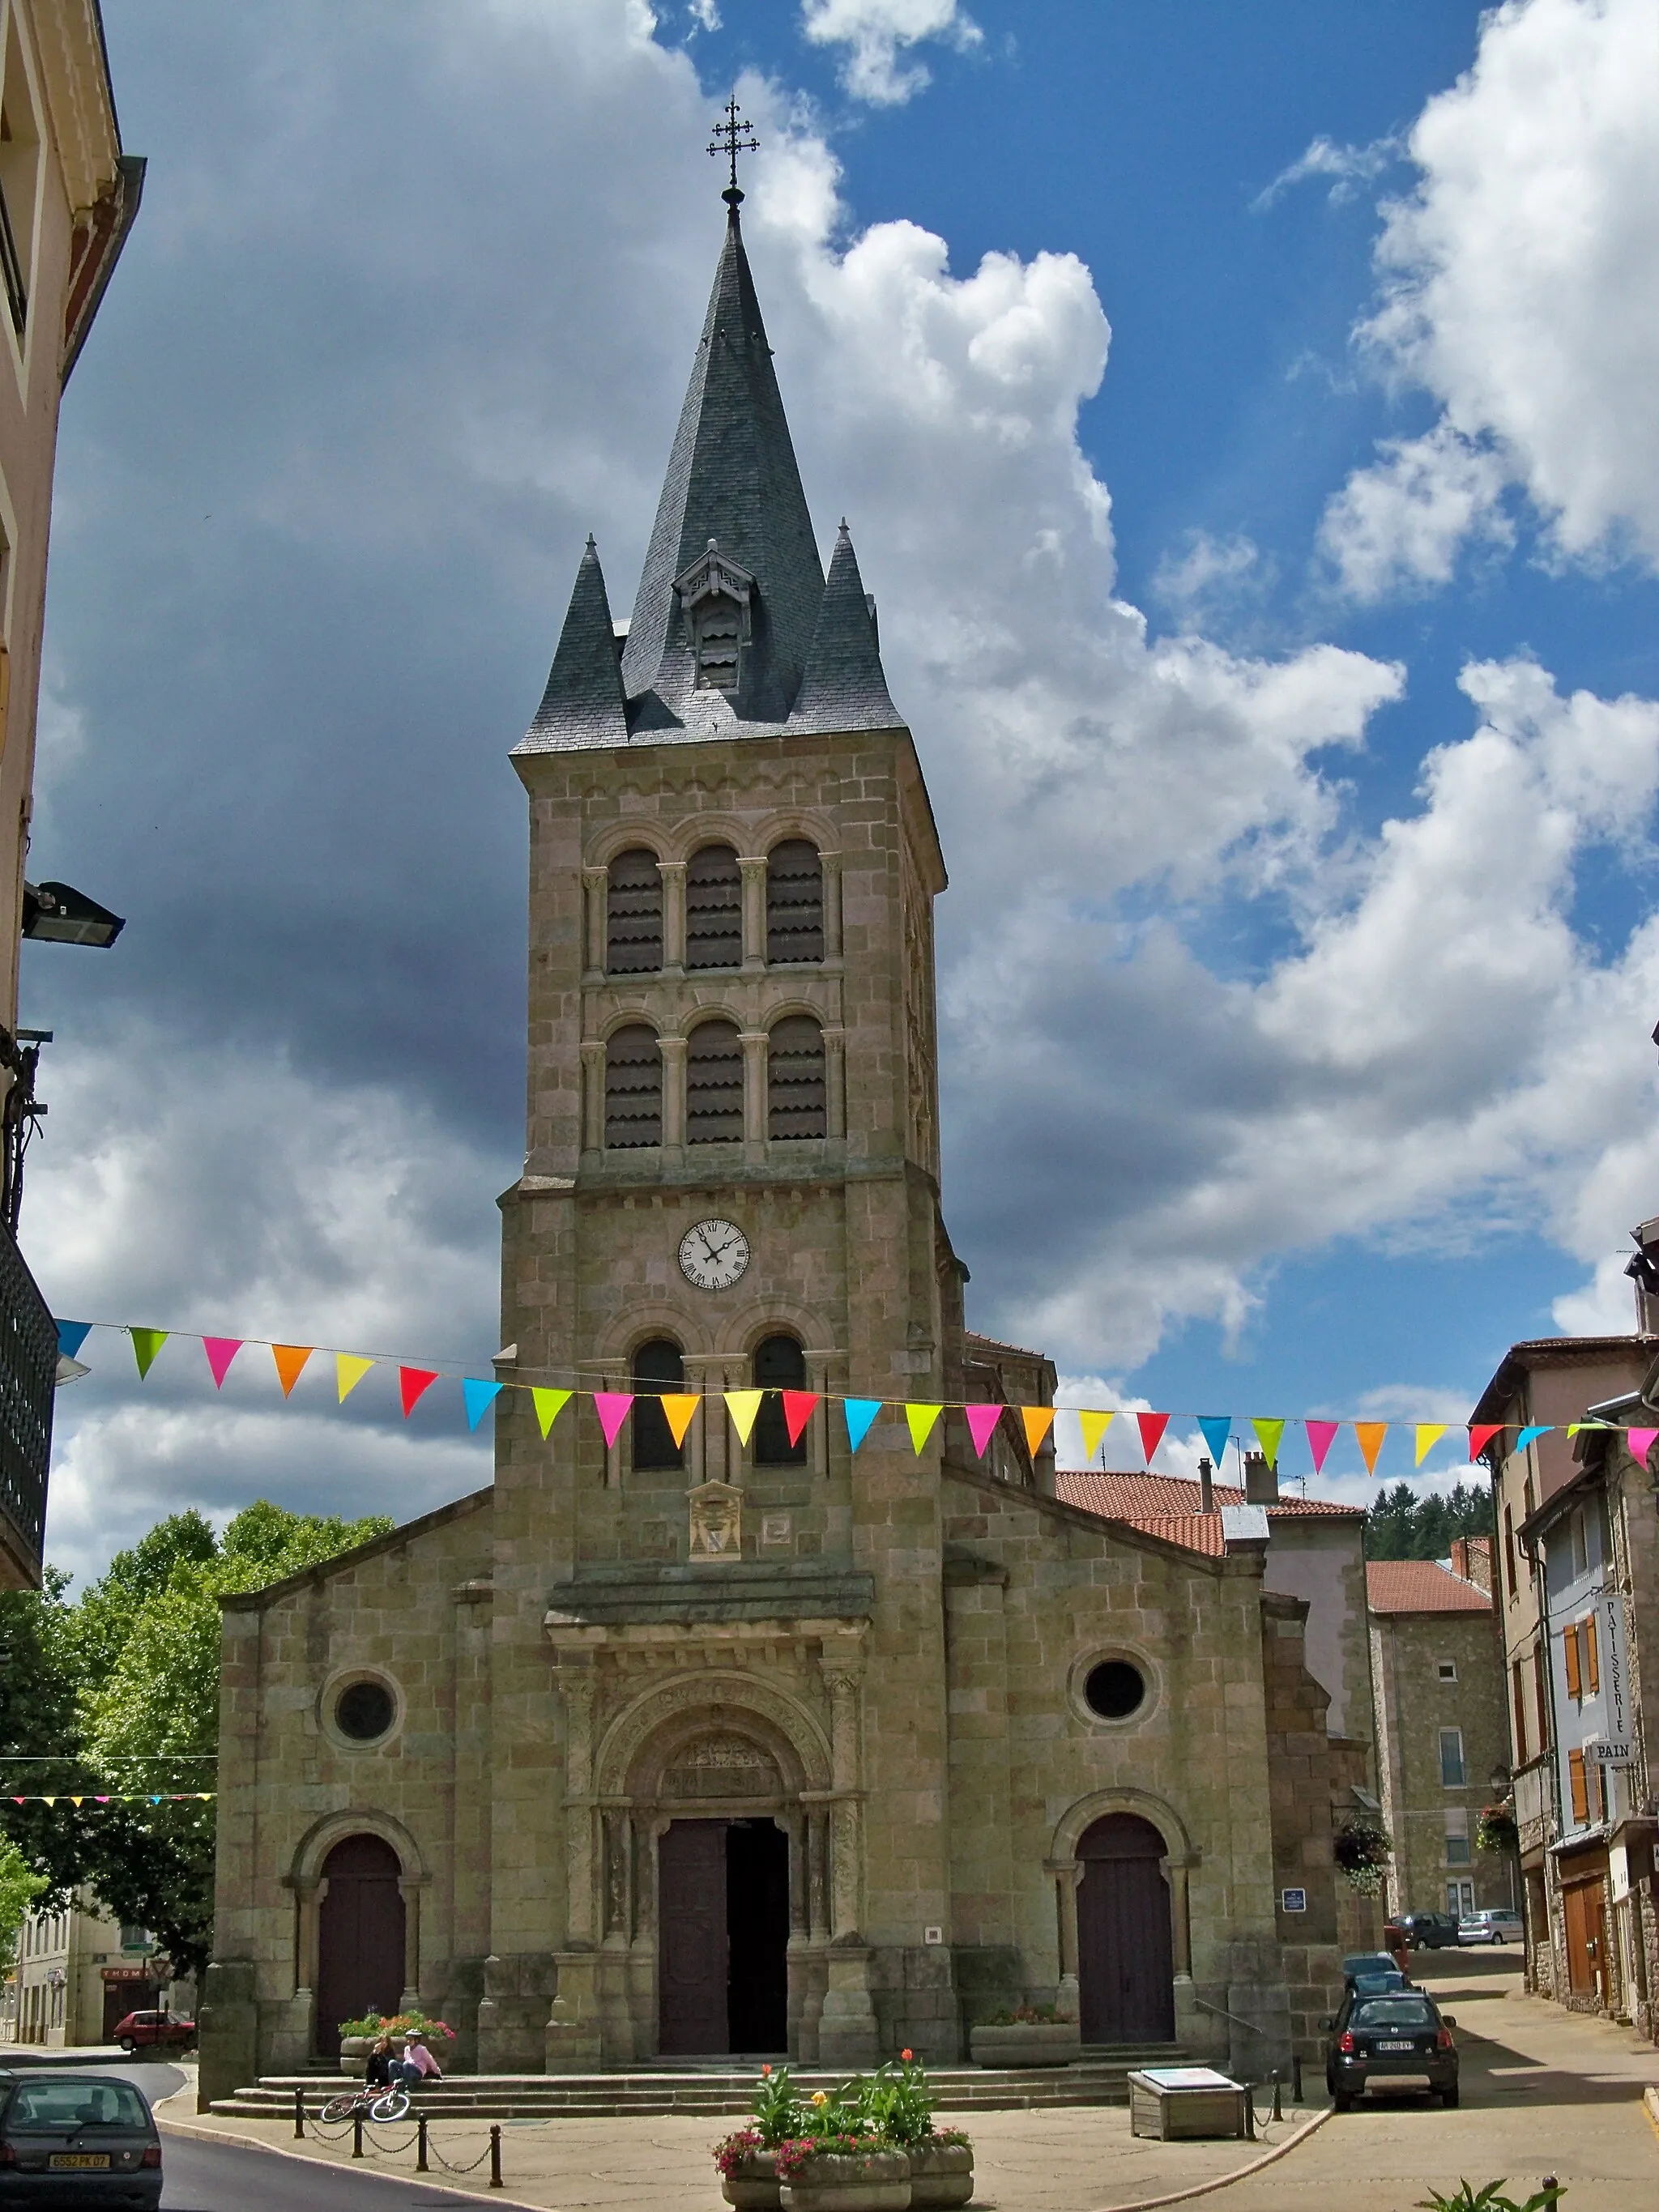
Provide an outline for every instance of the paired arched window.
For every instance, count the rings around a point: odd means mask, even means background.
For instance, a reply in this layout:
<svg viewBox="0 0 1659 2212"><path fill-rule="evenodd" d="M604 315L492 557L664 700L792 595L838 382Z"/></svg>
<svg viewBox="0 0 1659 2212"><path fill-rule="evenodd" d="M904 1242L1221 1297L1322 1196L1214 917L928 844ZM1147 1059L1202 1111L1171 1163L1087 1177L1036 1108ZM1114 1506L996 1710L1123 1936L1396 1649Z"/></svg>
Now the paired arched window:
<svg viewBox="0 0 1659 2212"><path fill-rule="evenodd" d="M766 1391L751 1433L754 1463L757 1466L803 1465L808 1457L804 1428L799 1441L791 1444L781 1397L773 1393L808 1388L804 1350L794 1336L781 1334L765 1338L754 1352L752 1365L753 1386Z"/></svg>
<svg viewBox="0 0 1659 2212"><path fill-rule="evenodd" d="M827 1135L827 1095L824 1042L820 1024L810 1016L793 1015L778 1021L769 1032L768 1055L768 1137L772 1139L823 1138Z"/></svg>
<svg viewBox="0 0 1659 2212"><path fill-rule="evenodd" d="M659 972L663 963L663 884L657 858L649 849L635 848L623 852L610 863L607 879L606 939L606 971L611 974Z"/></svg>
<svg viewBox="0 0 1659 2212"><path fill-rule="evenodd" d="M684 1360L680 1346L670 1338L653 1339L639 1346L633 1356L630 1381L635 1399L630 1414L633 1468L639 1471L683 1468L684 1449L677 1444L659 1403L661 1394L684 1390Z"/></svg>
<svg viewBox="0 0 1659 2212"><path fill-rule="evenodd" d="M660 1145L662 1139L663 1072L660 1049L655 1031L647 1024L631 1024L614 1032L605 1044L605 1144L608 1147L635 1147Z"/></svg>
<svg viewBox="0 0 1659 2212"><path fill-rule="evenodd" d="M723 1018L702 1022L691 1032L686 1053L685 1140L690 1145L743 1139L744 1133L743 1050L737 1025Z"/></svg>
<svg viewBox="0 0 1659 2212"><path fill-rule="evenodd" d="M774 847L767 859L767 959L769 963L819 962L824 957L823 867L817 848L806 839L788 839Z"/></svg>
<svg viewBox="0 0 1659 2212"><path fill-rule="evenodd" d="M742 878L736 852L727 844L709 844L694 853L686 871L685 964L689 969L738 968L743 962Z"/></svg>

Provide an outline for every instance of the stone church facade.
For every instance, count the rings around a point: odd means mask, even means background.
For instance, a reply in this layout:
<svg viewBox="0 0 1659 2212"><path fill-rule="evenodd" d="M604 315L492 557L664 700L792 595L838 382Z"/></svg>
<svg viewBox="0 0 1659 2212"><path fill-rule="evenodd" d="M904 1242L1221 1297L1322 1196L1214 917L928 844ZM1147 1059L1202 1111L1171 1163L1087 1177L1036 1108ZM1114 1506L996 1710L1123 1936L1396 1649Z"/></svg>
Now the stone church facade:
<svg viewBox="0 0 1659 2212"><path fill-rule="evenodd" d="M580 1395L543 1434L527 1389L501 1395L494 1485L303 1577L225 1602L216 1942L203 2004L203 2097L336 2051L340 2019L417 2001L459 2029L460 2063L489 2072L593 2071L676 2053L763 2052L841 2068L905 2047L953 2061L973 2020L1024 2001L1057 2005L1092 2045L1168 2045L1257 2070L1316 2045L1338 1958L1331 1805L1364 1766L1364 1747L1333 1742L1304 1648L1306 1603L1263 1590L1263 1545L1247 1535L1212 1553L1108 1523L1055 1498L1053 1461L1006 1413L981 1458L962 1405L1052 1402L1050 1363L965 1330L963 1282L941 1214L932 915L946 873L915 746L886 689L875 619L845 526L822 569L731 193L726 236L630 624L613 623L596 550L584 555L539 712L514 757L530 812L529 1090L526 1170L503 1197L503 1382L638 1395L613 1446ZM890 1413L851 1452L838 1397L952 1402L920 1453ZM744 1440L720 1394L765 1392ZM678 1437L658 1395L702 1396Z"/></svg>

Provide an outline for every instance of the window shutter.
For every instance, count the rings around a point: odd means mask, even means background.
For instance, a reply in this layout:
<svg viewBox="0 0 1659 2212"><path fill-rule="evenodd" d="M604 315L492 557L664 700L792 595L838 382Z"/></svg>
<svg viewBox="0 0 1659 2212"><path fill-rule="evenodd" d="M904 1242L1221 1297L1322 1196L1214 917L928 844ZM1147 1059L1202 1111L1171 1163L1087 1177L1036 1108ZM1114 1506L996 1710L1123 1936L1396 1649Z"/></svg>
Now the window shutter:
<svg viewBox="0 0 1659 2212"><path fill-rule="evenodd" d="M655 854L645 848L630 848L611 862L608 870L606 964L608 974L657 972L661 969L663 953L663 893L661 876Z"/></svg>
<svg viewBox="0 0 1659 2212"><path fill-rule="evenodd" d="M823 959L823 905L822 863L817 848L807 840L794 839L780 843L769 854L767 880L767 957L769 963L818 962Z"/></svg>
<svg viewBox="0 0 1659 2212"><path fill-rule="evenodd" d="M1524 1693L1524 1679L1521 1660L1517 1658L1511 1662L1511 1680L1515 1758L1516 1767L1526 1765L1528 1758Z"/></svg>
<svg viewBox="0 0 1659 2212"><path fill-rule="evenodd" d="M741 967L743 957L742 926L742 878L737 855L728 845L714 844L699 848L688 865L686 878L686 967L690 969Z"/></svg>
<svg viewBox="0 0 1659 2212"><path fill-rule="evenodd" d="M1582 1700L1578 1644L1576 1627L1569 1627L1562 1632L1567 1692L1574 1700Z"/></svg>
<svg viewBox="0 0 1659 2212"><path fill-rule="evenodd" d="M823 1138L827 1133L827 1097L824 1046L820 1025L809 1016L793 1016L777 1022L769 1033L768 1042L768 1136L773 1139Z"/></svg>
<svg viewBox="0 0 1659 2212"><path fill-rule="evenodd" d="M1571 1812L1576 1823L1585 1824L1589 1818L1589 1801L1584 1758L1582 1750L1570 1750L1568 1757Z"/></svg>
<svg viewBox="0 0 1659 2212"><path fill-rule="evenodd" d="M686 1058L686 1143L698 1144L744 1139L744 1069L742 1048L737 1026L726 1019L702 1022L690 1033Z"/></svg>
<svg viewBox="0 0 1659 2212"><path fill-rule="evenodd" d="M648 1025L635 1023L618 1030L606 1042L605 1146L624 1148L659 1145L661 1141L662 1102L662 1060L656 1034Z"/></svg>
<svg viewBox="0 0 1659 2212"><path fill-rule="evenodd" d="M1597 1632L1595 1617L1591 1615L1581 1625L1584 1641L1583 1671L1587 1684L1586 1694L1593 1698L1599 1693L1599 1662Z"/></svg>

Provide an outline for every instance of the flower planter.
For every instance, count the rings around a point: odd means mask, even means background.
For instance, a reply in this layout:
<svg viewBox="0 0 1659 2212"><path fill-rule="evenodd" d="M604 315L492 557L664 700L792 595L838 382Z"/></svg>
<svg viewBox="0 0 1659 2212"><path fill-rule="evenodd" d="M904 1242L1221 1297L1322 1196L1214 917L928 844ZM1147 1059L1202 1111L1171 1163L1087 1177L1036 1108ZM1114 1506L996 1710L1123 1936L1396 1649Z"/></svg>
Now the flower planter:
<svg viewBox="0 0 1659 2212"><path fill-rule="evenodd" d="M721 2192L727 2203L738 2209L738 2212L776 2212L781 2203L781 2185L775 2175L775 2153L770 2150L757 2150L742 2156L722 2178Z"/></svg>
<svg viewBox="0 0 1659 2212"><path fill-rule="evenodd" d="M933 2208L935 2212L968 2204L974 2192L974 2153L969 2144L922 2142L908 2147L911 2179L911 2205L914 2212L922 2212L922 2208Z"/></svg>
<svg viewBox="0 0 1659 2212"><path fill-rule="evenodd" d="M913 2200L909 2159L902 2149L852 2154L815 2153L805 2160L792 2179L781 2187L781 2212L908 2212Z"/></svg>
<svg viewBox="0 0 1659 2212"><path fill-rule="evenodd" d="M1035 2022L974 2026L970 2031L970 2057L974 2064L989 2068L1013 2068L1064 2065L1079 2062L1082 2051L1079 2024L1075 2021Z"/></svg>
<svg viewBox="0 0 1659 2212"><path fill-rule="evenodd" d="M345 2074L361 2079L364 2076L368 2055L373 2047L374 2039L365 2036L347 2036L342 2038L340 2045L341 2070Z"/></svg>

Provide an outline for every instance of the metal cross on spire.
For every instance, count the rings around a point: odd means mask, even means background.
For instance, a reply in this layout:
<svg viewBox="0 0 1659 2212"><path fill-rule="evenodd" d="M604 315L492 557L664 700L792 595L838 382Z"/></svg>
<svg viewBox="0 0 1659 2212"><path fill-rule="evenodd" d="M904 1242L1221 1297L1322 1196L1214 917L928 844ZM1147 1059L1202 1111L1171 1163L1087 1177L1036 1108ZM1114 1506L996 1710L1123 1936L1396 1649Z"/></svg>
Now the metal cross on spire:
<svg viewBox="0 0 1659 2212"><path fill-rule="evenodd" d="M716 122L708 151L712 157L725 153L729 156L730 182L721 196L733 213L744 197L738 184L737 155L740 150L757 151L759 144L748 121L741 116L733 92L728 101L723 118Z"/></svg>

